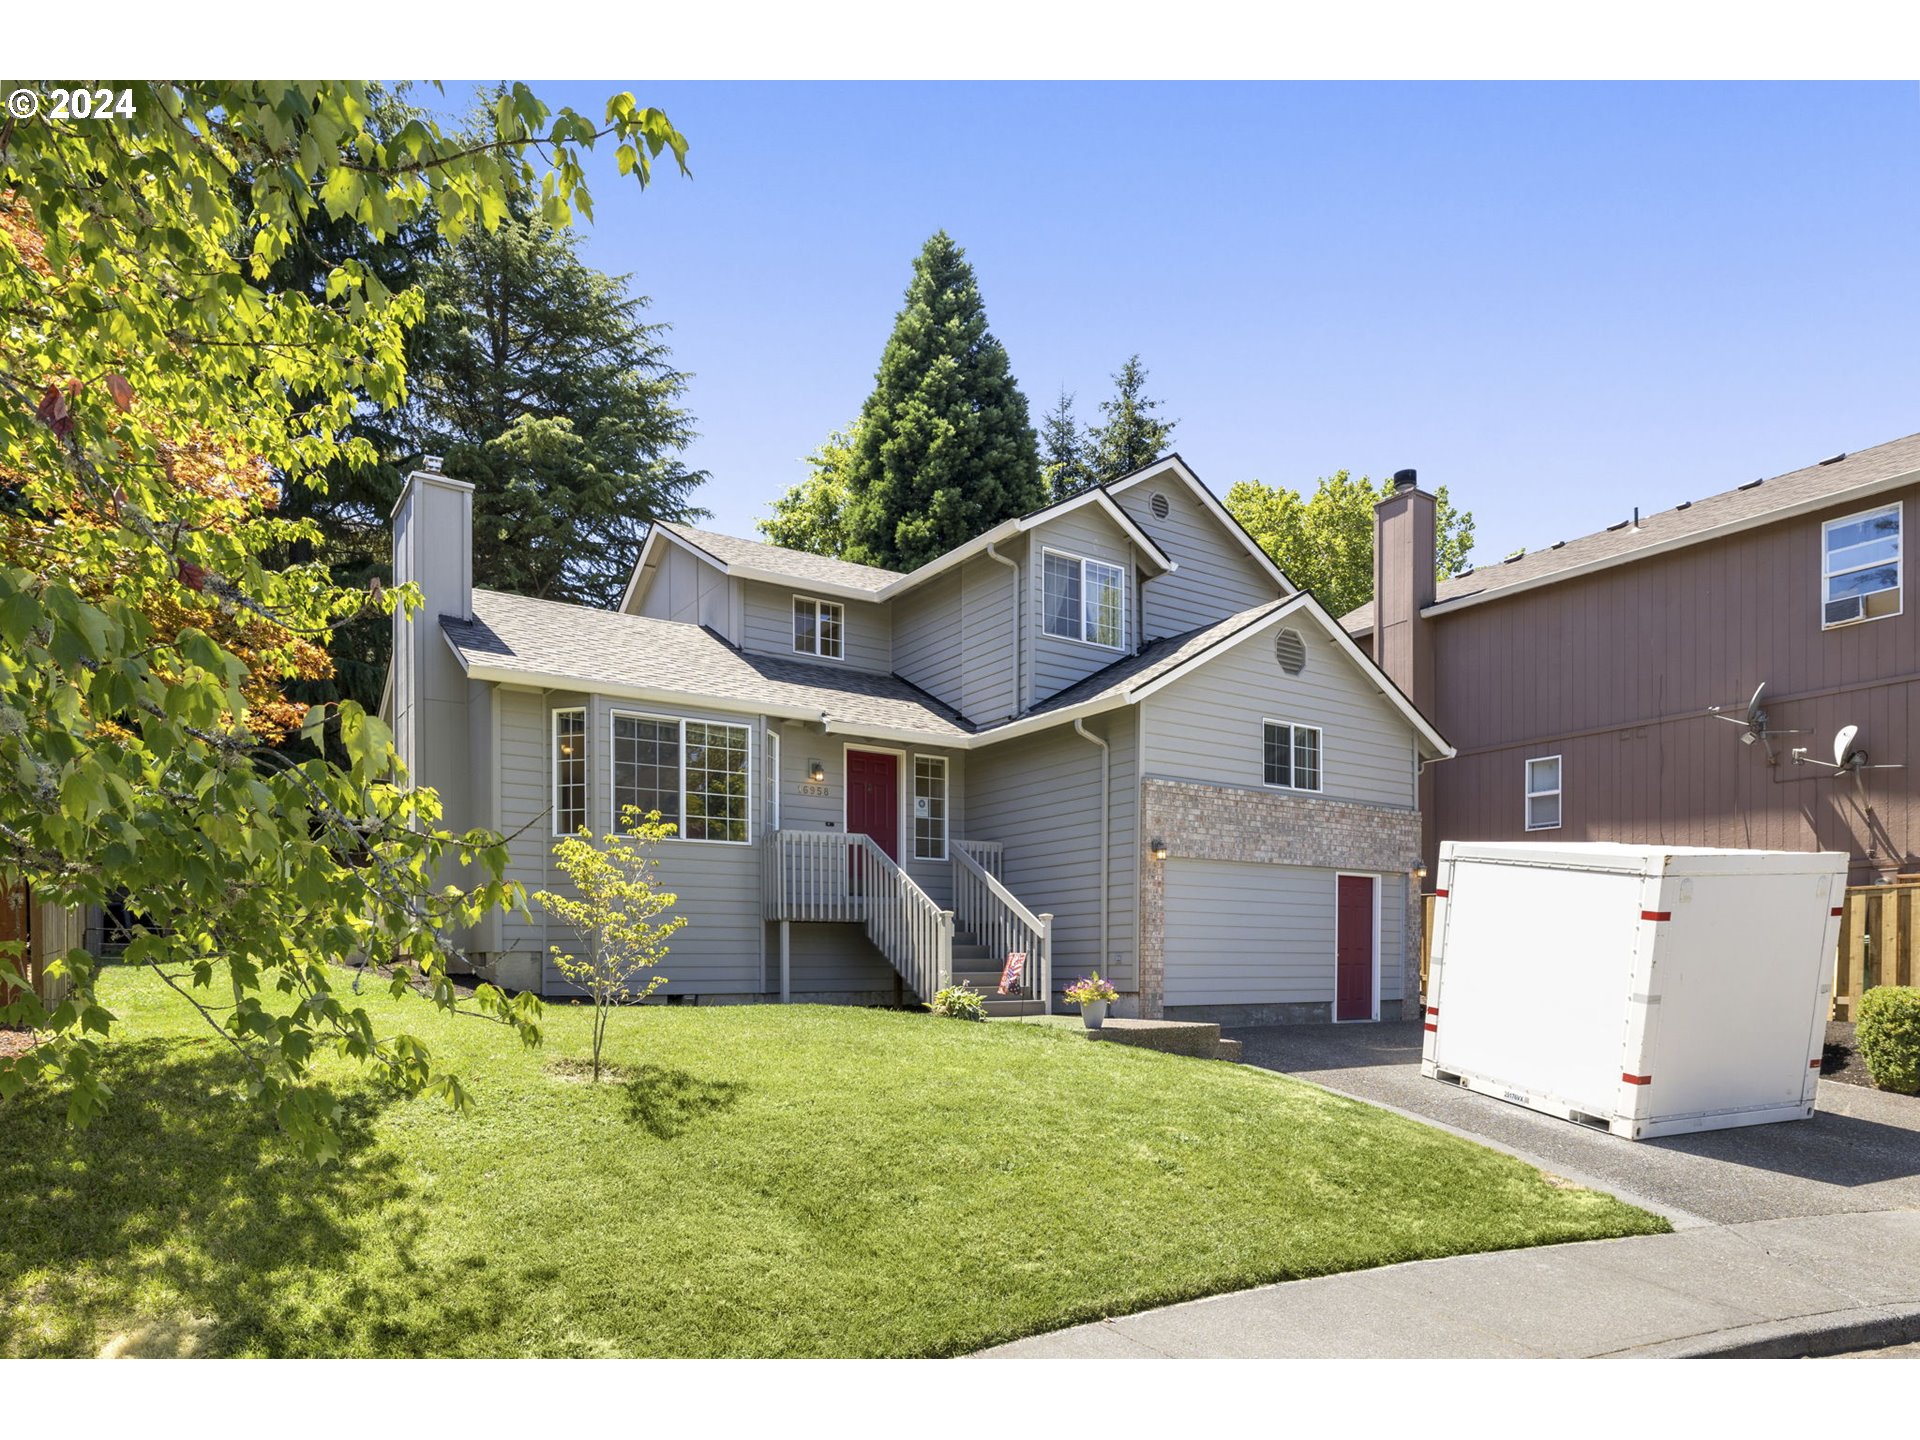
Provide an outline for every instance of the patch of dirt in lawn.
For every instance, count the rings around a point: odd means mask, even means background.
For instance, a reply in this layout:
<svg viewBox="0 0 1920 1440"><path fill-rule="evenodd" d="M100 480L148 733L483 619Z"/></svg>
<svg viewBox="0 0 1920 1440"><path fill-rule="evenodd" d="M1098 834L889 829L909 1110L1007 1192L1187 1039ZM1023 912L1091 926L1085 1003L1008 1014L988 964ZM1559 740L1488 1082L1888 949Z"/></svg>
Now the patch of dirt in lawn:
<svg viewBox="0 0 1920 1440"><path fill-rule="evenodd" d="M24 1054L35 1046L36 1039L32 1031L0 1028L0 1060L8 1059Z"/></svg>
<svg viewBox="0 0 1920 1440"><path fill-rule="evenodd" d="M543 1067L552 1078L567 1083L593 1084L593 1069L591 1060L569 1057L548 1060ZM625 1084L632 1076L626 1067L602 1060L599 1084Z"/></svg>
<svg viewBox="0 0 1920 1440"><path fill-rule="evenodd" d="M142 1323L112 1335L101 1348L96 1358L190 1358L201 1354L214 1327L214 1320L194 1317L167 1317Z"/></svg>

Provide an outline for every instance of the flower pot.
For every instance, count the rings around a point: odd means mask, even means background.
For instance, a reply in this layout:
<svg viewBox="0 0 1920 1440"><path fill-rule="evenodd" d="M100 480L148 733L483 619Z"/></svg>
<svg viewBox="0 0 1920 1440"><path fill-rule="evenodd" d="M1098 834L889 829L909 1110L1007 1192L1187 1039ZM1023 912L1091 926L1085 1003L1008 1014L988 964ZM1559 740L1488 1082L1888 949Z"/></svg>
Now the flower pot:
<svg viewBox="0 0 1920 1440"><path fill-rule="evenodd" d="M1087 1003L1082 1006L1082 1016L1085 1027L1090 1030L1101 1030L1110 1003L1104 999Z"/></svg>

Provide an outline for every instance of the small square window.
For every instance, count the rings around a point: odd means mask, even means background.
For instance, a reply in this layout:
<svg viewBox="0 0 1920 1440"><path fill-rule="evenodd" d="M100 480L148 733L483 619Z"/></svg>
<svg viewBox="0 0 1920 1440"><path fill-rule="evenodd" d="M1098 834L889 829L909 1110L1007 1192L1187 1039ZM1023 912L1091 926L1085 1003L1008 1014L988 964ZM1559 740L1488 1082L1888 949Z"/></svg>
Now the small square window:
<svg viewBox="0 0 1920 1440"><path fill-rule="evenodd" d="M1273 787L1318 792L1322 789L1322 734L1318 727L1266 721L1264 725L1264 784Z"/></svg>
<svg viewBox="0 0 1920 1440"><path fill-rule="evenodd" d="M840 603L799 596L793 598L793 648L796 653L818 656L822 658L842 659L844 650L844 608Z"/></svg>

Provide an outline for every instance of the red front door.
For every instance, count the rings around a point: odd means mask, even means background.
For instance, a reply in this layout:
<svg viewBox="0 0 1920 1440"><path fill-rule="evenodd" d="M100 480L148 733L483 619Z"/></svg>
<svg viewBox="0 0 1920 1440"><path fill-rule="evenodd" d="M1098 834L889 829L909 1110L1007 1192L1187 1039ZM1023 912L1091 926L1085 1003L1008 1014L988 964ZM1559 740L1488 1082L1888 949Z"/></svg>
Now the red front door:
<svg viewBox="0 0 1920 1440"><path fill-rule="evenodd" d="M1336 992L1335 1020L1371 1020L1375 1009L1373 997L1375 881L1374 877L1341 875L1337 879Z"/></svg>
<svg viewBox="0 0 1920 1440"><path fill-rule="evenodd" d="M847 775L846 824L848 832L868 835L888 857L898 863L899 856L899 759L894 754L850 749L846 755Z"/></svg>

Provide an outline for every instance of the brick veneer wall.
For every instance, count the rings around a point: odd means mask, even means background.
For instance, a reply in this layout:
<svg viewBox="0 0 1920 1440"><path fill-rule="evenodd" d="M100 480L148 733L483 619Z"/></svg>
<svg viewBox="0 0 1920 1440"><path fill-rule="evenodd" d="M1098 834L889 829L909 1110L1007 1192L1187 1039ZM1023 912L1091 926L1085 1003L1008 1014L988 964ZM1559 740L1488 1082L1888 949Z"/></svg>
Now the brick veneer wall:
<svg viewBox="0 0 1920 1440"><path fill-rule="evenodd" d="M1142 841L1163 838L1173 858L1284 864L1382 873L1409 873L1421 860L1421 826L1418 811L1194 782L1147 778L1142 783ZM1164 1011L1164 862L1155 859L1143 843L1140 879L1140 1014L1158 1018ZM1409 1007L1417 1001L1421 912L1419 886L1408 883L1402 1004ZM1383 973L1393 957L1381 956Z"/></svg>

